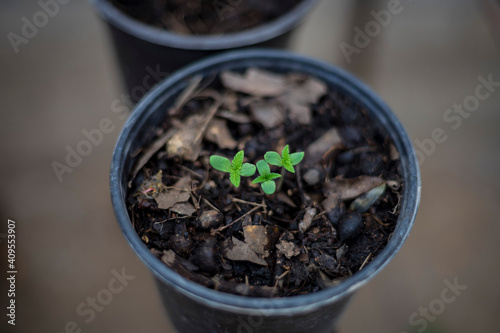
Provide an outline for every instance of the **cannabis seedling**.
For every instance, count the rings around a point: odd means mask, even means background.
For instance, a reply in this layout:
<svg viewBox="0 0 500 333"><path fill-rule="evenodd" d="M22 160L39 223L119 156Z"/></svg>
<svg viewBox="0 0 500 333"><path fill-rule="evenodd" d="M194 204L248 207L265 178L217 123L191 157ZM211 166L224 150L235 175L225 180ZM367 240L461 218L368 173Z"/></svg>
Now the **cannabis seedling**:
<svg viewBox="0 0 500 333"><path fill-rule="evenodd" d="M304 152L298 152L290 154L289 149L289 145L286 145L282 151L281 156L276 152L267 152L264 157L265 161L270 164L275 166L282 167L281 176L283 177L285 173L285 170L290 172L295 173L294 165L296 165L301 162L304 157ZM283 178L281 178L278 187L278 191L281 187Z"/></svg>
<svg viewBox="0 0 500 333"><path fill-rule="evenodd" d="M226 172L230 174L230 180L233 185L238 188L241 180L241 176L249 177L255 174L256 170L256 166L252 164L248 163L243 163L244 157L244 151L240 150L233 158L232 162L228 159L224 157L216 155L212 155L210 158L210 163L212 167L219 171Z"/></svg>
<svg viewBox="0 0 500 333"><path fill-rule="evenodd" d="M260 175L260 176L255 179L252 183L260 183L263 190L266 194L270 195L274 193L276 189L276 185L274 179L280 178L282 176L276 173L272 173L268 164L265 160L261 160L257 162L257 169Z"/></svg>

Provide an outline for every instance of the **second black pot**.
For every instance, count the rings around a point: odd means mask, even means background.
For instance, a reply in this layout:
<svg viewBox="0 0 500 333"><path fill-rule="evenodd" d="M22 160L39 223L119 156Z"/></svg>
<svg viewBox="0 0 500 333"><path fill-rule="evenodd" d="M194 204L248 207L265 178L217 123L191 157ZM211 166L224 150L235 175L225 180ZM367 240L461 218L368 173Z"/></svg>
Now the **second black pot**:
<svg viewBox="0 0 500 333"><path fill-rule="evenodd" d="M247 47L258 47L287 48L291 39L294 29L313 7L317 0L305 0L290 11L272 21L244 31L224 35L190 36L181 35L147 25L128 16L107 0L89 0L107 24L110 32L125 84L131 100L135 103L154 85L173 71L204 57L221 51Z"/></svg>

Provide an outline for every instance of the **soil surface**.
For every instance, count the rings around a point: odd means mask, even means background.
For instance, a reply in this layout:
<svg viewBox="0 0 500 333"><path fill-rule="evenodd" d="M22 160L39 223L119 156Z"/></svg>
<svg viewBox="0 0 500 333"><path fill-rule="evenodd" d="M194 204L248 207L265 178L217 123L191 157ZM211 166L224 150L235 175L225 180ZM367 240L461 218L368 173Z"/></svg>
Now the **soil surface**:
<svg viewBox="0 0 500 333"><path fill-rule="evenodd" d="M294 8L301 0L193 0L109 0L128 15L147 24L175 32L179 34L194 35L221 34L232 33L248 29L275 19Z"/></svg>
<svg viewBox="0 0 500 333"><path fill-rule="evenodd" d="M339 283L362 269L384 248L395 227L400 205L401 182L399 156L390 139L362 106L316 79L298 73L278 74L251 68L244 73L224 72L208 81L194 78L170 110L164 110L170 118L159 126L155 141L133 154L139 158L130 176L128 202L130 216L136 231L144 242L159 259L183 276L207 287L235 294L262 297L283 297L315 292ZM286 144L290 146L290 153L305 152L305 158L290 171L283 174L281 187L273 195L266 195L258 184L251 183L259 174L242 178L238 188L231 184L229 174L210 167L209 158L215 154L232 159L238 151L244 150L245 162L256 164L269 150L281 153ZM281 173L281 168L271 165L271 172Z"/></svg>

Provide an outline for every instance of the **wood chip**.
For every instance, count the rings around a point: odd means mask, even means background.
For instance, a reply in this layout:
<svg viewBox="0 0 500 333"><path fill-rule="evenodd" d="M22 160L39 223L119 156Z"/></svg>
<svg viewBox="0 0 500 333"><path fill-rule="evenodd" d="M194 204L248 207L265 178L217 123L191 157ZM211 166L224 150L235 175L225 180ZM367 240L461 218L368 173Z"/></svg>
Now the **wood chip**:
<svg viewBox="0 0 500 333"><path fill-rule="evenodd" d="M239 240L233 236L232 238L225 241L222 245L223 251L222 249L223 256L230 260L239 261L248 261L263 266L267 266L266 261L258 256L255 251L250 248L249 244Z"/></svg>
<svg viewBox="0 0 500 333"><path fill-rule="evenodd" d="M363 175L355 178L345 179L340 178L336 178L324 184L324 191L327 196L332 193L337 195L339 199L344 200L348 200L356 198L362 194L367 192L376 187L381 185L385 183L385 182L382 178Z"/></svg>
<svg viewBox="0 0 500 333"><path fill-rule="evenodd" d="M238 143L232 136L228 128L225 120L219 119L213 119L210 123L206 131L205 135L205 139L218 145L222 149L235 149Z"/></svg>
<svg viewBox="0 0 500 333"><path fill-rule="evenodd" d="M315 208L307 208L303 219L299 224L299 230L303 233L307 231L310 227L312 223L312 221L315 216L317 212Z"/></svg>
<svg viewBox="0 0 500 333"><path fill-rule="evenodd" d="M286 89L286 81L283 76L265 71L260 69L253 68L249 68L244 75L234 72L227 71L220 74L223 85L227 88L254 96L261 97L269 97L278 96L284 93Z"/></svg>
<svg viewBox="0 0 500 333"><path fill-rule="evenodd" d="M285 118L285 114L284 110L280 108L278 104L270 101L264 101L260 100L252 102L249 106L251 113L254 119L260 123L266 128L273 128L283 124Z"/></svg>
<svg viewBox="0 0 500 333"><path fill-rule="evenodd" d="M315 141L308 146L305 152L306 159L308 164L316 164L322 159L324 154L330 150L333 146L342 144L342 140L336 128L332 128Z"/></svg>

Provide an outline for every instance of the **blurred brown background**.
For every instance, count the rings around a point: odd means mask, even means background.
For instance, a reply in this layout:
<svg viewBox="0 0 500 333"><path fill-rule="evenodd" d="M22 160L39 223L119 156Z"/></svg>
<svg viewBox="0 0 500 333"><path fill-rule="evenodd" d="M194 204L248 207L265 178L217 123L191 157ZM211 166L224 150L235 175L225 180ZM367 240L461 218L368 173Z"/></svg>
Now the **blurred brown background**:
<svg viewBox="0 0 500 333"><path fill-rule="evenodd" d="M108 172L113 147L123 122L111 110L111 104L124 93L106 29L87 2L75 0L61 6L59 12L15 53L8 37L9 32L20 34L24 16L30 18L41 9L35 1L2 0L0 7L0 86L1 180L0 195L1 219L0 235L1 301L0 332L64 332L72 320L84 332L172 332L158 298L149 272L130 249L115 222L108 191ZM499 111L500 87L493 87L494 91L454 129L443 118L448 109L474 95L479 75L500 83L498 44L488 22L496 17L491 9L483 11L475 0L401 0L403 10L348 64L340 48L342 42L353 44L355 26L361 27L374 18L365 12L386 8L388 1L371 2L356 14L355 2L347 0L323 0L310 15L297 34L293 50L325 60L351 71L372 87L393 109L414 141L427 142L436 128L442 128L448 140L435 144L435 151L426 155L421 166L423 189L420 210L410 237L396 258L356 295L340 323L340 333L365 332L415 332L408 320L421 308L438 305L446 280L468 286L430 322L434 332L500 332L500 279L499 252L500 220L497 214L500 200ZM81 131L97 128L102 118L110 118L115 128L76 168L59 182L51 167L53 161L64 162L67 144L74 148L84 137ZM8 218L17 221L17 326L6 325L6 226ZM107 289L114 272L123 270L135 278L91 319L76 312L81 303Z"/></svg>

